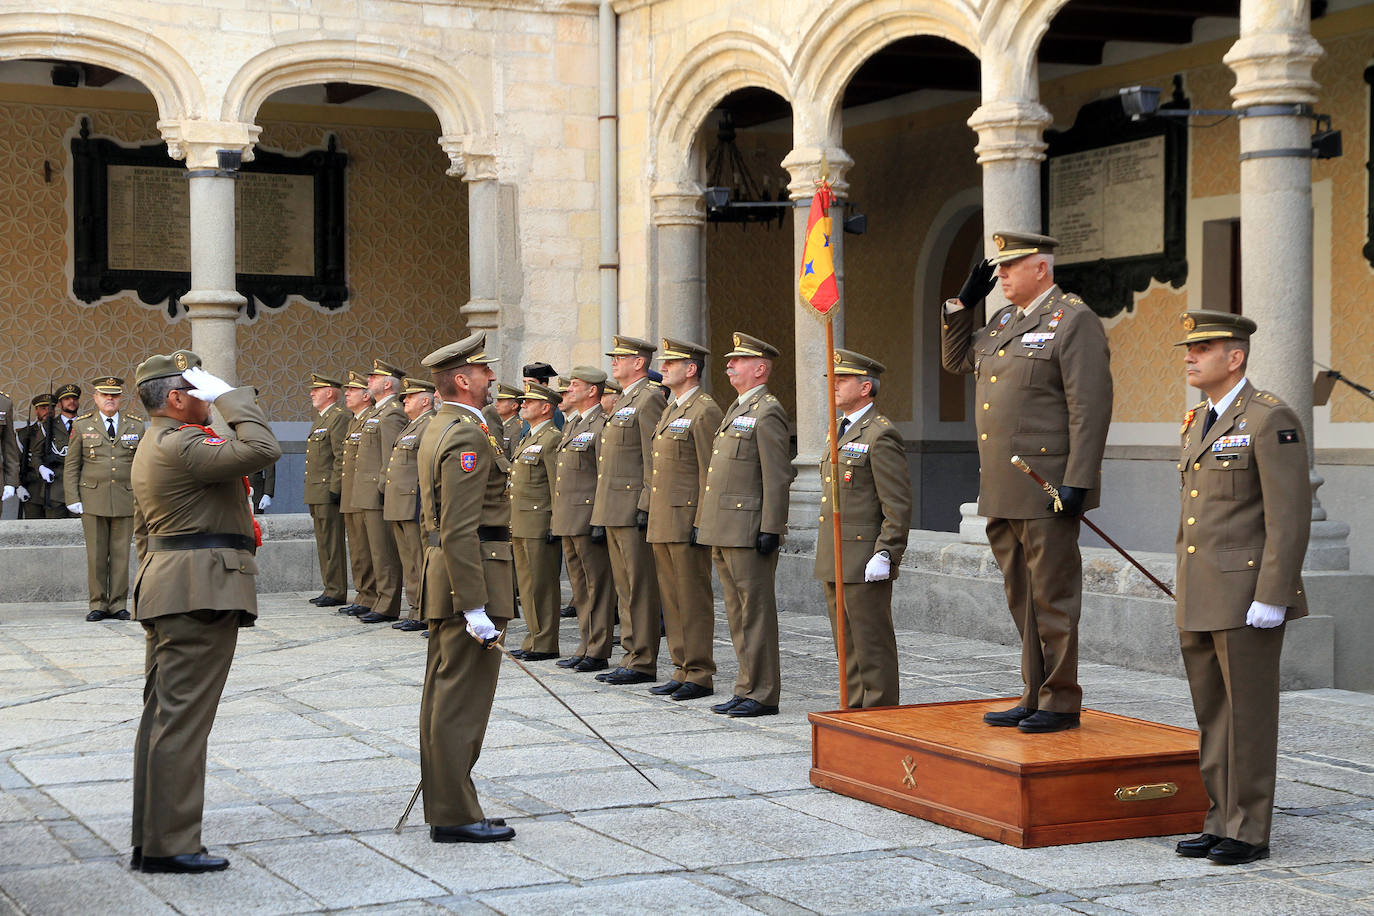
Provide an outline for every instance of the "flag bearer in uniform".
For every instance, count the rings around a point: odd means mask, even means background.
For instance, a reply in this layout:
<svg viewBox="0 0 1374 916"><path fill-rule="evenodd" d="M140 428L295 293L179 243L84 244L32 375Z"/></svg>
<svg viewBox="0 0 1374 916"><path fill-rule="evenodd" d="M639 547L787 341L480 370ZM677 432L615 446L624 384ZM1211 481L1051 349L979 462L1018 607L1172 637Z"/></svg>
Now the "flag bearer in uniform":
<svg viewBox="0 0 1374 916"><path fill-rule="evenodd" d="M780 695L780 662L775 587L777 553L786 532L790 485L796 474L790 458L789 420L779 400L766 389L773 364L780 352L769 343L737 331L733 336L733 349L727 353L727 375L738 396L726 411L716 431L698 518L698 542L712 547L713 564L720 579L732 639L739 666L732 698L711 708L715 712L740 718L777 714Z"/></svg>
<svg viewBox="0 0 1374 916"><path fill-rule="evenodd" d="M424 434L419 452L421 512L426 545L422 602L431 633L420 710L420 748L425 817L433 842L491 842L509 840L516 833L501 820L485 818L470 773L479 756L497 684L501 655L489 645L501 636L515 613L508 487L509 462L482 414L494 374L488 365L497 359L484 353L485 333L478 332L429 354L421 363L431 369L442 404Z"/></svg>
<svg viewBox="0 0 1374 916"><path fill-rule="evenodd" d="M363 508L355 502L354 492L358 485L357 459L362 437L363 424L373 411L365 375L350 370L344 389L345 405L352 415L348 425L341 466L341 496L340 509L346 529L348 551L355 592L355 601L338 609L338 613L355 616L360 616L371 612L377 601L377 587L373 560Z"/></svg>
<svg viewBox="0 0 1374 916"><path fill-rule="evenodd" d="M408 632L423 631L425 627L420 610L420 583L423 549L419 520L418 448L425 430L434 414L434 383L406 377L401 394L405 412L410 421L397 437L386 467L383 517L390 525L402 563L406 599L409 609L402 619L392 624L393 628Z"/></svg>
<svg viewBox="0 0 1374 916"><path fill-rule="evenodd" d="M650 692L680 701L712 695L715 666L713 653L714 619L710 548L697 542L696 530L714 436L723 416L719 406L700 387L709 350L695 343L663 338L661 372L671 397L655 428L647 539L652 548L663 607L664 626L674 671L666 683L650 688Z"/></svg>
<svg viewBox="0 0 1374 916"><path fill-rule="evenodd" d="M146 633L144 706L134 749L132 867L145 872L204 872L227 868L227 859L207 854L201 836L207 741L232 660L239 626L253 626L257 612L255 577L256 526L248 500L246 475L277 460L282 452L252 387L235 388L200 368L200 358L187 350L149 357L135 370L139 396L151 416L150 427L133 460L132 485L136 509L134 529L141 561L134 590L134 614ZM208 427L211 402L236 436L223 438Z"/></svg>
<svg viewBox="0 0 1374 916"><path fill-rule="evenodd" d="M315 416L306 444L304 500L312 517L323 586L322 594L308 600L320 608L347 605L347 551L343 518L339 510L341 495L343 459L349 424L350 413L338 403L342 384L338 379L319 373L311 373L310 397Z"/></svg>
<svg viewBox="0 0 1374 916"><path fill-rule="evenodd" d="M898 656L891 616L893 582L907 543L913 506L905 446L897 429L873 406L884 364L851 350L835 350L835 403L843 415L837 428L839 467L830 465L828 444L821 463L822 507L818 529L815 577L823 583L833 632L836 624L835 552L832 520L824 509L837 482L842 523L842 573L846 603L845 628L845 674L850 707L890 706L899 704Z"/></svg>
<svg viewBox="0 0 1374 916"><path fill-rule="evenodd" d="M1307 446L1298 416L1276 396L1257 389L1245 376L1250 337L1258 328L1252 319L1229 313L1196 310L1183 316L1186 380L1208 397L1188 412L1181 427L1181 509L1177 537L1177 623L1182 654L1200 732L1200 772L1210 803L1200 836L1177 843L1177 853L1230 866L1267 858L1275 790L1279 705L1279 665L1286 621L1308 615L1301 570L1310 533L1311 495Z"/></svg>
<svg viewBox="0 0 1374 916"><path fill-rule="evenodd" d="M75 418L63 474L67 509L81 518L87 556L89 604L88 622L109 619L128 620L129 556L134 520L134 505L130 476L136 451L145 434L144 420L121 413L124 379L108 375L93 383L96 410Z"/></svg>
<svg viewBox="0 0 1374 916"><path fill-rule="evenodd" d="M520 414L530 431L515 447L511 473L513 551L523 616L529 630L522 645L514 654L529 662L558 658L560 592L559 566L561 546L551 527L553 490L557 474L558 443L563 436L552 421L562 397L554 390L537 382L526 382Z"/></svg>

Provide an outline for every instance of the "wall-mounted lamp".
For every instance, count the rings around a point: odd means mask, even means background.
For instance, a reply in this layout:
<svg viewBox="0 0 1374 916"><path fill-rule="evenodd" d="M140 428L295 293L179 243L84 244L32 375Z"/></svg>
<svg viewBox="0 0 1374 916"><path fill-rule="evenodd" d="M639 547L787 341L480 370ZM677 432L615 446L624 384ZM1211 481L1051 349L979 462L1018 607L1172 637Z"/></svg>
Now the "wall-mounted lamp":
<svg viewBox="0 0 1374 916"><path fill-rule="evenodd" d="M1312 135L1309 148L1288 148L1242 152L1239 160L1276 157L1310 157L1320 159L1336 158L1342 154L1341 131L1331 130L1331 116L1316 114L1311 106L1302 103L1257 105L1241 109L1205 109L1161 108L1159 102L1161 90L1155 87L1133 86L1118 90L1123 110L1133 122L1149 117L1166 117L1189 118L1196 116L1209 116L1246 118L1272 116L1307 117L1313 119L1318 129Z"/></svg>

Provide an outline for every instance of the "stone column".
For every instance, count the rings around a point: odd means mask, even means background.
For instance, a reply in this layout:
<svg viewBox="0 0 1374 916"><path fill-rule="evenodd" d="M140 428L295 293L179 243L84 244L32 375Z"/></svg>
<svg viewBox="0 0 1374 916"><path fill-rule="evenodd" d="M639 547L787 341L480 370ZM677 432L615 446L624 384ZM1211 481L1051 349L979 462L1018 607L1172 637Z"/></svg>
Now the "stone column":
<svg viewBox="0 0 1374 916"><path fill-rule="evenodd" d="M798 452L794 462L798 475L792 486L789 519L789 537L797 548L813 549L822 486L818 472L828 427L825 365L827 360L824 320L798 298L797 287L809 213L805 205L793 210L794 242L794 268L787 281L794 303L795 328L792 365L784 357L776 369L795 373L796 413ZM845 199L848 189L846 175L854 160L838 145L797 146L781 162L791 177L788 187L792 201L810 201L823 168L828 166L829 178L837 200ZM830 212L835 224L833 253L841 310L835 320L835 346L843 346L843 314L847 304L844 298L842 208L835 206Z"/></svg>
<svg viewBox="0 0 1374 916"><path fill-rule="evenodd" d="M468 332L486 331L486 350L504 356L500 334L501 312L500 289L500 245L503 235L501 228L500 188L497 179L494 154L472 138L455 139L444 137L441 142L454 164L447 174L460 176L469 186L469 299L459 310L466 323Z"/></svg>
<svg viewBox="0 0 1374 916"><path fill-rule="evenodd" d="M1318 89L1311 70L1324 51L1310 34L1310 10L1307 2L1276 3L1271 0L1242 0L1240 37L1223 59L1238 78L1231 94L1240 111L1240 165L1242 288L1245 312L1259 324L1247 372L1257 386L1274 391L1297 413L1306 432L1310 464L1313 458L1313 238L1310 141L1313 124L1310 114ZM1304 567L1315 569L1349 569L1348 524L1329 521L1316 493L1324 480L1314 472L1310 475L1313 492L1312 535Z"/></svg>
<svg viewBox="0 0 1374 916"><path fill-rule="evenodd" d="M707 346L706 333L705 282L702 257L703 233L706 222L703 188L695 180L674 183L662 182L655 185L652 195L652 217L657 236L657 331L659 335L681 338Z"/></svg>
<svg viewBox="0 0 1374 916"><path fill-rule="evenodd" d="M191 251L191 289L180 301L188 310L191 333L191 349L201 357L206 370L234 384L238 384L236 329L237 318L247 299L236 291L235 206L235 170L220 169L219 151L238 151L247 162L261 128L245 123L189 120L158 123L173 158L186 159L189 188Z"/></svg>

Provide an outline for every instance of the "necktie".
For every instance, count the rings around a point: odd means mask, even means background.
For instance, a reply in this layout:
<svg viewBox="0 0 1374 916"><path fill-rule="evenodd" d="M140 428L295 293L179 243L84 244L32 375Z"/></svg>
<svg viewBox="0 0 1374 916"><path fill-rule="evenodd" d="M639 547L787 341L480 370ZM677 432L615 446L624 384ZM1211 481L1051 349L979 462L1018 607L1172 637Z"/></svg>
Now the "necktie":
<svg viewBox="0 0 1374 916"><path fill-rule="evenodd" d="M1202 435L1205 437L1210 429L1217 419L1217 414L1214 408L1209 408L1204 423Z"/></svg>
<svg viewBox="0 0 1374 916"><path fill-rule="evenodd" d="M841 419L838 429L838 435L842 438L851 421L847 417Z"/></svg>
<svg viewBox="0 0 1374 916"><path fill-rule="evenodd" d="M107 418L107 433L108 437L112 442L115 438L116 433L112 418Z"/></svg>

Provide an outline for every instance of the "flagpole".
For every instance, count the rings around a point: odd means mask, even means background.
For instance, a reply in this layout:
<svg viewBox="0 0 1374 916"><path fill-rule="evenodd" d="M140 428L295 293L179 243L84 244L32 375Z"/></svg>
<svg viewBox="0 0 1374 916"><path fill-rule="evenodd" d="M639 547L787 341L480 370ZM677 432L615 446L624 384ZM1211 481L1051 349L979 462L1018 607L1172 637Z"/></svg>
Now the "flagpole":
<svg viewBox="0 0 1374 916"><path fill-rule="evenodd" d="M826 476L830 483L830 494L835 585L836 638L838 661L840 706L845 709L849 707L845 659L845 622L846 612L843 575L843 549L841 515L839 499L838 444L836 416L834 323L832 314L825 314L828 408L828 455L829 469Z"/></svg>

